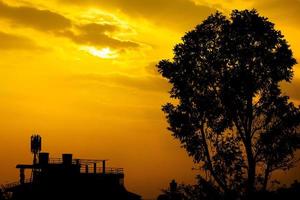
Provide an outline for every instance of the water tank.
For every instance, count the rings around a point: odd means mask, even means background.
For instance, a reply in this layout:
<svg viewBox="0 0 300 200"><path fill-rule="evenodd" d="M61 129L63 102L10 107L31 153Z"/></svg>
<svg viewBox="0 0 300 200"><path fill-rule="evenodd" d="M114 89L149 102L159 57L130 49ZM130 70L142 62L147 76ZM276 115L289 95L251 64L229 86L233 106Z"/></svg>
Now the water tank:
<svg viewBox="0 0 300 200"><path fill-rule="evenodd" d="M72 165L72 154L62 154L63 164L64 165L69 166L67 165Z"/></svg>
<svg viewBox="0 0 300 200"><path fill-rule="evenodd" d="M47 165L49 161L49 153L44 152L40 152L39 155L39 164L42 165Z"/></svg>

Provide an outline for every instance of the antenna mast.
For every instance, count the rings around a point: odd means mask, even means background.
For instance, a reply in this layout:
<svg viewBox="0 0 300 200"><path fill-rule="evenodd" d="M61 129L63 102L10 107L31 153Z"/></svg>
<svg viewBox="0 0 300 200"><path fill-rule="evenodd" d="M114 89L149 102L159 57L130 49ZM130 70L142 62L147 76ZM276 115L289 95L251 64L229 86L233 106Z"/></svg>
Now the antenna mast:
<svg viewBox="0 0 300 200"><path fill-rule="evenodd" d="M39 153L41 150L41 144L42 140L40 135L36 134L37 135L32 135L31 138L31 151L33 154L33 165L36 165L37 163L37 157Z"/></svg>

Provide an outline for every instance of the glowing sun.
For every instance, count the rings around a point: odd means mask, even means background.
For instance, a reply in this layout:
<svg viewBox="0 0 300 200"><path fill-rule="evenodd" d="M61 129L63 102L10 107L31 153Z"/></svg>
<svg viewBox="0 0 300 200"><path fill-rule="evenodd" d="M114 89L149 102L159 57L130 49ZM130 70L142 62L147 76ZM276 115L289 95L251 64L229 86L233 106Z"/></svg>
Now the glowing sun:
<svg viewBox="0 0 300 200"><path fill-rule="evenodd" d="M94 56L95 56L105 59L113 59L118 57L118 53L117 52L112 50L108 47L100 49L94 48L96 47L85 46L80 49L86 51L90 54Z"/></svg>

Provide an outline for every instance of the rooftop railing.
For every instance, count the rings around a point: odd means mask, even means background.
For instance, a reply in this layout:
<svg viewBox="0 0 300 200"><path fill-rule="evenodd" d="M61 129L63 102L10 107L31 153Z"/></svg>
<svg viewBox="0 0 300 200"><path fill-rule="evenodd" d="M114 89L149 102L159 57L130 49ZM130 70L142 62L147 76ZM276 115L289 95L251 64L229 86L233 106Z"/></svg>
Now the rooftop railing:
<svg viewBox="0 0 300 200"><path fill-rule="evenodd" d="M72 159L72 164L84 164L84 165L86 164L101 163L104 161L108 161L107 160L103 160L89 159L78 159L74 158L76 159ZM49 158L49 164L61 164L63 163L63 159L61 158Z"/></svg>
<svg viewBox="0 0 300 200"><path fill-rule="evenodd" d="M10 189L11 188L13 188L19 185L21 185L20 181L14 181L16 182L12 182L1 185L1 189L4 191L6 191ZM29 183L33 182L32 181L32 180L30 177L29 179L25 179L24 182L24 184Z"/></svg>
<svg viewBox="0 0 300 200"><path fill-rule="evenodd" d="M79 165L80 167L80 171L81 173L98 174L123 174L124 172L123 168L119 168L107 167L105 165L106 160L85 159L84 159L72 159L72 165ZM63 164L63 159L61 158L50 158L49 160L49 164ZM103 164L104 162L104 166Z"/></svg>
<svg viewBox="0 0 300 200"><path fill-rule="evenodd" d="M82 166L81 164L80 168L80 172L82 173L95 174L122 174L124 173L123 168L118 168L106 167L104 171L102 167L98 167L94 168L94 166L90 165L86 166Z"/></svg>

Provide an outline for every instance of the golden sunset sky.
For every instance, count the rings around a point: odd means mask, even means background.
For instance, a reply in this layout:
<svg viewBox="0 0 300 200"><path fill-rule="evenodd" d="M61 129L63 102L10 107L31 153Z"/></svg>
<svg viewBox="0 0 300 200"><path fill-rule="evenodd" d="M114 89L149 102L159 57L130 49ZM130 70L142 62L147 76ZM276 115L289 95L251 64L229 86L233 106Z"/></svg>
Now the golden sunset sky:
<svg viewBox="0 0 300 200"><path fill-rule="evenodd" d="M60 157L61 153L71 153L80 158L110 159L110 166L125 167L125 182L128 190L140 194L145 198L155 198L162 188L166 188L171 179L175 179L179 182L193 183L195 172L191 170L193 163L179 144L166 129L167 125L161 106L169 101L168 91L171 86L156 72L155 65L161 59L172 58L172 49L184 34L211 14L218 10L228 15L232 9L256 8L260 14L268 17L285 36L291 46L295 59L300 58L300 0L230 0L226 1L216 0L96 0L0 0L0 161L0 184L18 180L18 171L14 168L17 163L29 163L32 159L29 147L30 134L39 133L43 139L43 151L48 151L52 157ZM292 83L282 85L284 94L290 95L292 101L299 105L300 99L300 70L297 64L294 68L295 75ZM295 169L279 176L285 181L300 177Z"/></svg>

